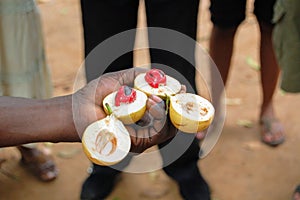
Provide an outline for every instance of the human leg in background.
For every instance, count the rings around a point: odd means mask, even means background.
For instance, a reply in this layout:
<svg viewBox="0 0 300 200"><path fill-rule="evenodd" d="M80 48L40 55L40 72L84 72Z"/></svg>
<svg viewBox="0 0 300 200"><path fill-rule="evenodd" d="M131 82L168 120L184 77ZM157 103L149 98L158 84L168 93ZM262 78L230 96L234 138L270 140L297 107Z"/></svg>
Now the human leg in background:
<svg viewBox="0 0 300 200"><path fill-rule="evenodd" d="M0 95L33 98L41 99L42 98L50 98L52 94L52 87L50 73L46 60L44 48L44 43L39 10L34 0L4 0L0 2L0 39L1 43L0 50L1 57L0 72ZM21 163L42 181L50 181L56 178L58 174L58 171L56 167L52 156L38 149L36 144L32 144L17 147L22 156Z"/></svg>
<svg viewBox="0 0 300 200"><path fill-rule="evenodd" d="M276 88L280 70L276 60L275 54L272 41L272 37L273 25L271 22L273 14L273 8L276 0L270 0L264 1L260 0L256 0L254 13L256 14L259 24L260 31L261 35L260 48L261 75L261 84L263 97L262 102L260 114L260 118L261 130L262 141L269 145L274 146L281 144L285 140L283 127L277 118L274 111L273 100L274 93Z"/></svg>
<svg viewBox="0 0 300 200"><path fill-rule="evenodd" d="M196 40L198 10L199 2L198 0L187 1L175 0L167 0L163 1L153 0L145 0L148 27L157 27L170 29L184 34L195 40ZM193 141L187 149L181 156L172 163L163 168L166 173L178 183L182 197L185 199L204 199L202 200L210 199L210 193L208 185L201 175L197 165L200 148L199 147L199 141L195 139L190 139ZM188 92L197 92L195 80L195 60L194 56L195 50L195 43L188 45L184 43L184 40L172 40L172 38L163 38L164 42L171 44L176 47L182 49L187 53L187 57L192 61L191 63L186 60L188 58L183 58L176 54L176 52L172 53L166 50L156 49L150 49L151 63L157 63L157 66L153 66L151 67L166 69L162 66L167 66L177 71L182 76L176 76L176 72L174 75L181 83L186 85ZM148 32L149 38L149 47L157 42L162 38L159 38L156 32L151 30ZM171 155L161 151L164 163L177 152L174 148ZM160 149L169 142L159 145ZM178 149L179 144L175 144L173 147ZM182 137L190 137L183 134Z"/></svg>
<svg viewBox="0 0 300 200"><path fill-rule="evenodd" d="M223 81L224 86L226 85L230 72L230 68L232 55L234 50L234 41L235 35L238 29L239 25L245 18L246 0L239 1L231 0L219 1L215 0L211 0L210 10L211 14L211 21L213 22L213 26L210 38L209 45L209 53L217 68ZM212 88L212 97L213 103L216 109L216 115L220 114L220 109L217 108L221 106L221 97L224 91L224 87L219 84L219 78L216 74L217 72L211 74Z"/></svg>
<svg viewBox="0 0 300 200"><path fill-rule="evenodd" d="M224 86L226 83L228 78L231 60L232 55L233 51L234 38L237 28L238 27L227 29L221 28L215 25L214 24L212 31L210 41L210 50L209 52L211 57L217 66L224 83Z"/></svg>
<svg viewBox="0 0 300 200"><path fill-rule="evenodd" d="M201 174L197 164L199 156L199 141L196 139L194 139L190 146L187 149L179 158L169 165L163 168L167 175L171 177L172 179L176 181L179 187L180 193L184 199L189 200L194 200L198 199L209 200L210 198L210 191L209 186ZM161 151L162 157L164 162L171 158L175 152L178 152L179 145L180 141L185 141L187 138L182 138L177 140L177 142L173 143L171 148L169 148L169 151ZM178 137L195 137L193 136L185 135L184 133L178 133L183 135ZM162 148L169 143L167 142L158 146Z"/></svg>
<svg viewBox="0 0 300 200"><path fill-rule="evenodd" d="M130 1L127 0L123 1L110 1L88 0L81 0L82 19L84 34L85 58L86 56L85 65L86 75L87 81L91 81L104 73L122 70L133 67L133 52L129 52L121 56L108 66L102 66L98 64L101 63L101 55L97 55L92 57L87 57L97 45L116 34L120 33L127 30L136 28L137 24L137 17L139 1L138 0ZM92 167L92 171L87 179L83 182L80 198L84 200L100 200L106 198L112 191L117 181L119 171L111 167L101 166L93 164ZM135 34L131 34L129 41L123 41L134 49ZM128 157L120 163L118 169L125 168L129 163L131 158Z"/></svg>
<svg viewBox="0 0 300 200"><path fill-rule="evenodd" d="M278 66L276 62L274 52L271 41L272 29L271 20L273 11L272 10L274 4L274 0L262 1L257 0L255 3L255 8L254 12L256 15L258 20L261 33L260 53L261 65L261 83L263 94L263 102L261 107L260 120L262 141L272 146L280 144L284 141L284 135L282 126L275 116L273 108L273 95L275 90L279 72ZM214 25L213 28L210 41L210 54L218 68L225 84L227 80L229 72L231 58L233 49L234 37L238 26L245 18L246 1L236 1L232 0L222 1L211 0L211 5L210 9L211 13L211 19Z"/></svg>

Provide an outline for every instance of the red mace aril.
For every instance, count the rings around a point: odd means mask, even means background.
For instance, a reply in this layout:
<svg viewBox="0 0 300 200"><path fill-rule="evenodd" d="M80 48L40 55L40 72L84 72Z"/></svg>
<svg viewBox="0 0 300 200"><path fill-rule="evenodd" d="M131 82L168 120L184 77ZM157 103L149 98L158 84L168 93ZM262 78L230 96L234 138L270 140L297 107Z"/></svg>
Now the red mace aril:
<svg viewBox="0 0 300 200"><path fill-rule="evenodd" d="M165 73L161 70L157 69L153 69L149 71L148 71L145 76L145 79L146 81L151 87L156 88L157 88L162 85L166 85L166 77Z"/></svg>
<svg viewBox="0 0 300 200"><path fill-rule="evenodd" d="M131 87L125 85L120 88L119 89L115 97L115 106L120 106L121 103L126 103L126 104L134 102L136 99L136 91L131 88Z"/></svg>

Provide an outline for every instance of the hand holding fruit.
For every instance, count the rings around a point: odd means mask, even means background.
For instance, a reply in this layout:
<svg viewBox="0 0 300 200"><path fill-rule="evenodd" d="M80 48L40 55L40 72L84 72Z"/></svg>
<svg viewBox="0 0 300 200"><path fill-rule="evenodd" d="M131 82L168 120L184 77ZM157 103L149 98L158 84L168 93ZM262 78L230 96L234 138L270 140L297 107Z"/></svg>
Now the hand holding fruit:
<svg viewBox="0 0 300 200"><path fill-rule="evenodd" d="M154 69L147 71L141 69L133 68L134 69L107 74L103 76L98 80L91 84L90 90L88 86L86 91L82 91L90 102L94 101L97 108L94 112L96 117L84 132L82 139L83 148L90 160L100 165L112 165L122 160L128 154L129 150L139 153L152 146L165 141L176 135L176 128L188 133L197 133L207 128L212 121L214 110L211 104L203 98L197 95L182 92L182 85L175 79L166 75L160 70ZM170 110L169 115L172 123L165 123L167 118L165 108L168 112L170 102ZM92 111L87 108L83 110L83 113ZM166 107L164 101L157 96L166 99ZM102 90L97 92L99 84ZM134 83L135 89L129 87ZM96 94L92 94L91 91L96 91ZM88 116L84 120L89 121ZM81 118L81 123L85 121ZM79 114L78 116L86 116Z"/></svg>
<svg viewBox="0 0 300 200"><path fill-rule="evenodd" d="M137 152L139 153L152 146L165 141L169 139L175 135L176 130L171 123L165 123L166 119L164 103L158 96L150 96L149 98L140 91L134 91L137 101L130 109L118 109L122 112L116 111L114 104L110 102L110 95L113 94L112 98L115 102L115 97L120 89L121 93L120 97L121 101L128 101L129 104L133 97L128 95L132 93L130 87L122 88L123 85L133 86L134 79L139 73L144 73L149 70L138 68L132 68L132 69L106 74L91 82L85 87L77 92L74 96L73 101L74 118L78 132L82 135L85 129L89 132L90 130L106 133L104 137L93 134L96 136L92 139L88 137L82 139L83 144L86 147L97 146L97 144L102 144L103 148L94 148L99 153L100 150L103 155L112 154L119 146L126 153L128 145L132 152ZM122 143L117 141L118 138L109 133L114 133L124 138L131 138L129 143ZM107 109L105 105L106 100L110 107L113 107L113 116L107 117ZM126 126L126 130L122 126L123 123L116 122L115 116L120 119L124 119ZM108 160L101 164L110 164L115 161ZM132 123L138 120L137 124L129 124L132 119ZM144 107L142 101L145 101L145 110ZM107 119L103 121L99 124L101 119ZM126 123L126 118L130 120ZM116 101L118 105L121 102ZM128 110L129 114L125 114ZM128 137L126 135L127 130L128 134Z"/></svg>

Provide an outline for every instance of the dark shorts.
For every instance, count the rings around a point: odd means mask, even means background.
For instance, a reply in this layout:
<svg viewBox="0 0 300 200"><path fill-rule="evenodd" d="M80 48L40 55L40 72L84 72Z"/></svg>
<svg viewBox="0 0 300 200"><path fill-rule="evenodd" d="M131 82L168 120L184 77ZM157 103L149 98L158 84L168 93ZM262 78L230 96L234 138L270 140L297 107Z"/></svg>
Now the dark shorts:
<svg viewBox="0 0 300 200"><path fill-rule="evenodd" d="M246 0L211 0L210 10L211 14L211 20L213 24L223 28L229 28L238 26L245 18L246 14L245 15L246 9ZM273 10L273 7L275 3L276 0L255 0L254 5L254 13L259 21L272 25Z"/></svg>

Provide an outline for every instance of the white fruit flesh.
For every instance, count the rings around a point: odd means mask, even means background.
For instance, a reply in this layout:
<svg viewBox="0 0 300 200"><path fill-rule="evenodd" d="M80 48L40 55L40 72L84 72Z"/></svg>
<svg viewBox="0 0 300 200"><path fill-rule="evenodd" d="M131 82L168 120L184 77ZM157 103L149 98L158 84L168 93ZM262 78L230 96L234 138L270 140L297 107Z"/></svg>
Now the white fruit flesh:
<svg viewBox="0 0 300 200"><path fill-rule="evenodd" d="M85 131L82 138L82 142L84 151L90 160L95 163L99 165L112 165L117 163L124 159L130 150L131 144L130 136L127 130L121 121L117 119L112 115L110 115L103 119L95 122L89 125Z"/></svg>
<svg viewBox="0 0 300 200"><path fill-rule="evenodd" d="M163 98L166 96L170 96L176 94L181 90L181 86L180 82L173 78L167 75L166 76L166 85L161 85L157 88L154 88L147 83L145 79L146 72L141 74L139 74L135 79L134 83L134 87L141 91L142 91L149 95L153 94L159 96Z"/></svg>

